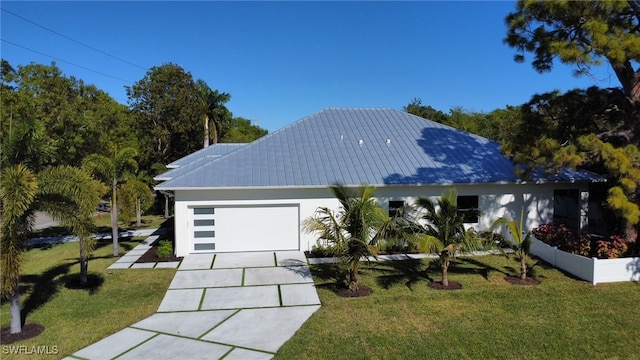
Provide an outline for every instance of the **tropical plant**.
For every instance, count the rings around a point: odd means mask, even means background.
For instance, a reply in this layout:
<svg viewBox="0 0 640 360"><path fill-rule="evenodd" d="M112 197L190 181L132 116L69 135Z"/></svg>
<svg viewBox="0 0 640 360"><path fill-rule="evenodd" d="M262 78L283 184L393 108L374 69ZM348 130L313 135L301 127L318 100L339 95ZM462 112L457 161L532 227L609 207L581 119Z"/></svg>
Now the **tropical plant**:
<svg viewBox="0 0 640 360"><path fill-rule="evenodd" d="M457 204L457 192L455 188L450 188L442 192L440 199L438 199L437 204L429 198L419 197L415 202L416 206L423 211L422 219L426 220L426 223L421 230L421 233L416 235L417 246L421 251L426 253L437 252L442 272L442 286L449 286L448 277L448 271L450 264L452 258L463 248L467 251L474 251L484 247L485 243L481 237L475 235L474 230L466 231L464 227L464 214L458 211ZM467 210L470 211L477 212L477 210Z"/></svg>
<svg viewBox="0 0 640 360"><path fill-rule="evenodd" d="M504 217L495 220L491 228L492 230L503 226L507 229L510 236L508 240L503 242L501 245L505 245L514 250L516 255L520 261L520 279L525 280L527 276L527 262L526 264L527 257L530 253L532 242L532 237L529 231L525 236L524 231L524 209L521 213L519 223L514 220L511 220Z"/></svg>
<svg viewBox="0 0 640 360"><path fill-rule="evenodd" d="M48 213L63 226L68 227L80 240L81 283L87 284L88 254L91 249L90 239L93 232L91 216L97 205L104 189L83 170L67 166L61 166L48 168L36 174L23 165L19 164L5 168L2 172L0 192L1 218L1 242L0 246L2 263L1 282L2 297L10 300L11 316L10 333L18 333L22 331L22 321L20 311L20 270L23 254L27 247L28 235L32 230L35 211L40 210Z"/></svg>
<svg viewBox="0 0 640 360"><path fill-rule="evenodd" d="M340 184L330 186L331 191L341 204L341 208L337 213L325 207L318 208L314 216L307 219L303 222L305 232L320 232L319 239L323 240L334 245L336 249L347 268L348 286L351 291L357 292L359 287L358 276L361 259L377 255L377 250L375 246L376 236L380 228L388 217L385 211L376 202L374 196L374 186L362 186L357 189L348 188Z"/></svg>
<svg viewBox="0 0 640 360"><path fill-rule="evenodd" d="M124 148L119 151L116 151L113 158L98 154L93 154L85 158L83 162L83 167L96 176L111 188L111 217L113 248L113 257L119 256L118 235L118 211L117 192L121 184L129 175L137 170L137 163L134 158L137 154L136 150L132 148Z"/></svg>

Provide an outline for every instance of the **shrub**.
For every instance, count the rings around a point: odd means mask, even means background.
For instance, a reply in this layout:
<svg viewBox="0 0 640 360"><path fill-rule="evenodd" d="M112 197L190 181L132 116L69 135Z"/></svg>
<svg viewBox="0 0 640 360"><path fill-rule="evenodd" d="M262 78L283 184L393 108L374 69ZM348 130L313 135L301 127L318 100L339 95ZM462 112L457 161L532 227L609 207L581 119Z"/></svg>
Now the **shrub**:
<svg viewBox="0 0 640 360"><path fill-rule="evenodd" d="M540 226L532 231L533 235L539 240L549 245L554 246L561 250L587 257L591 255L591 238L588 233L584 232L577 235L563 224L545 224Z"/></svg>
<svg viewBox="0 0 640 360"><path fill-rule="evenodd" d="M166 259L170 258L173 254L173 249L172 242L169 240L161 240L157 249L156 253L158 258L162 259Z"/></svg>
<svg viewBox="0 0 640 360"><path fill-rule="evenodd" d="M623 256L627 252L628 248L627 244L625 240L622 236L617 235L613 235L607 240L600 240L596 242L597 250L597 256L600 258L610 259L611 258L618 258Z"/></svg>
<svg viewBox="0 0 640 360"><path fill-rule="evenodd" d="M313 246L310 252L310 254L314 257L335 257L340 256L335 245L323 245L318 242L318 244Z"/></svg>

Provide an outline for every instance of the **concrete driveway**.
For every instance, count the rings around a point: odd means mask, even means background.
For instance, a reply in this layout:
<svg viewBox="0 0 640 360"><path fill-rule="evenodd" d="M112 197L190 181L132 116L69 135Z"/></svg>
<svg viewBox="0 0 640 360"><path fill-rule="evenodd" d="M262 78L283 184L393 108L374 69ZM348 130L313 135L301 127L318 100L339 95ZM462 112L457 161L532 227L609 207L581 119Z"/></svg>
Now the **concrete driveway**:
<svg viewBox="0 0 640 360"><path fill-rule="evenodd" d="M227 253L215 254L191 254L184 258L156 314L75 353L69 359L243 359L270 359L278 350L321 305L304 254L297 251L282 252Z"/></svg>

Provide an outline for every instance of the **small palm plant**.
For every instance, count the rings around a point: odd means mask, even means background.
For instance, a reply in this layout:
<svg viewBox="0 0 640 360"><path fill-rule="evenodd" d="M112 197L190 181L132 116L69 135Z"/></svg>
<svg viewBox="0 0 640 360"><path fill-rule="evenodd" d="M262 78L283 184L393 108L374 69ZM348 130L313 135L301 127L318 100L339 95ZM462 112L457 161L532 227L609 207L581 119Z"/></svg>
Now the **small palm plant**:
<svg viewBox="0 0 640 360"><path fill-rule="evenodd" d="M527 257L530 253L532 242L532 238L531 233L524 234L524 209L520 216L520 221L518 224L515 220L511 220L503 217L496 220L493 224L491 228L493 230L499 227L505 226L511 238L510 241L505 241L505 245L514 250L516 255L520 261L520 279L524 281L527 277Z"/></svg>
<svg viewBox="0 0 640 360"><path fill-rule="evenodd" d="M435 202L428 198L421 197L416 200L416 206L426 211L422 217L426 221L421 234L416 235L418 248L425 253L437 252L438 254L442 272L442 285L446 287L449 286L448 277L448 271L451 260L459 250L473 251L482 247L483 243L481 238L477 237L473 231L466 231L464 227L464 215L459 212L457 206L457 193L454 187L444 191L437 203L437 208ZM478 210L467 210L476 212Z"/></svg>
<svg viewBox="0 0 640 360"><path fill-rule="evenodd" d="M356 190L337 184L329 188L341 204L341 209L337 213L325 207L318 208L314 216L305 220L303 224L305 232L320 232L319 239L324 240L333 244L347 267L349 289L354 292L358 292L358 275L361 259L376 255L377 250L374 245L378 231L388 217L385 211L375 202L373 186L361 186Z"/></svg>

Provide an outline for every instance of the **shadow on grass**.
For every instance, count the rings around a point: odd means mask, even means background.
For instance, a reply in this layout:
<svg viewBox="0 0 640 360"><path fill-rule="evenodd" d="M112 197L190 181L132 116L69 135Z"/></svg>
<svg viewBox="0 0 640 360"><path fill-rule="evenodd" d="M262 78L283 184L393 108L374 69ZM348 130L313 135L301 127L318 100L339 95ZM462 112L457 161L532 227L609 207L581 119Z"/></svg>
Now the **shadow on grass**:
<svg viewBox="0 0 640 360"><path fill-rule="evenodd" d="M312 274L316 279L315 283L317 288L322 288L331 290L335 290L337 288L344 287L347 276L347 272L344 266L339 263L331 263L327 264L317 264L309 266Z"/></svg>
<svg viewBox="0 0 640 360"><path fill-rule="evenodd" d="M412 290L413 285L424 280L431 282L434 280L430 277L430 267L425 265L420 259L406 259L408 260L390 261L381 262L370 268L372 270L381 273L376 280L379 285L386 289L398 284L403 284Z"/></svg>
<svg viewBox="0 0 640 360"><path fill-rule="evenodd" d="M80 284L80 273L69 274L69 269L80 262L76 260L59 265L51 268L39 275L23 275L21 278L20 292L22 293L31 292L22 307L21 313L23 325L26 321L26 318L34 311L49 302L59 291L61 286L71 289L86 290L92 295L97 293L104 282L104 278L101 274L91 273L88 274L88 283L85 285ZM92 259L107 258L111 257L93 257Z"/></svg>
<svg viewBox="0 0 640 360"><path fill-rule="evenodd" d="M505 268L506 270L512 272L510 273L503 270L487 264L474 258L464 258L463 261L465 263L471 264L475 266L473 269L474 273L480 274L485 280L488 280L490 272L493 271L504 274L505 276L514 274L515 269L508 267Z"/></svg>

